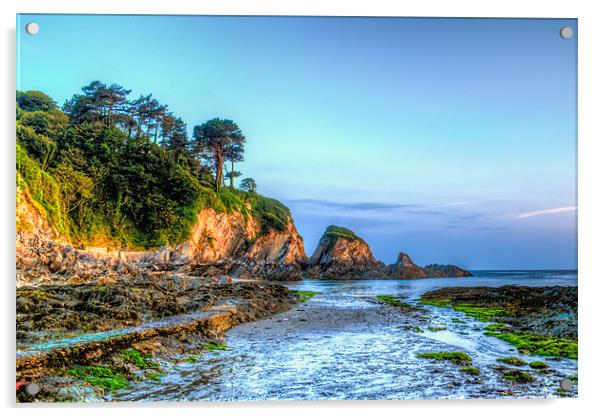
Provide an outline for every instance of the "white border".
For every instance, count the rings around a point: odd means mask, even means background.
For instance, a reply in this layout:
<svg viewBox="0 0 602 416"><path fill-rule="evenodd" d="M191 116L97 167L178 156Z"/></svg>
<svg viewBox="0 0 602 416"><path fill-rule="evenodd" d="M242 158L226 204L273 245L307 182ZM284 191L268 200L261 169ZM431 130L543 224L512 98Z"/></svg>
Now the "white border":
<svg viewBox="0 0 602 416"><path fill-rule="evenodd" d="M3 43L2 66L3 76L0 85L2 128L0 170L2 174L2 226L1 241L3 297L5 307L2 322L5 330L2 344L1 390L4 406L12 407L10 413L30 414L39 411L49 415L85 414L122 414L142 411L150 416L176 412L186 414L252 414L288 416L340 412L352 415L363 415L368 412L391 414L412 413L446 415L501 415L531 413L570 415L596 413L596 399L601 395L598 388L602 383L600 322L602 302L602 268L597 257L602 209L600 194L601 162L600 100L602 69L600 54L602 34L601 14L596 10L596 1L558 0L538 1L512 0L501 1L455 0L431 0L416 2L373 0L307 0L303 1L281 0L233 0L211 1L175 0L89 0L85 1L61 0L21 0L1 3ZM177 406L163 405L123 405L71 407L15 408L13 391L14 373L14 165L15 21L16 12L28 13L181 14L282 15L323 15L489 17L550 17L579 19L579 284L580 339L579 399L555 400L441 401L374 402L292 402L220 404L196 403Z"/></svg>

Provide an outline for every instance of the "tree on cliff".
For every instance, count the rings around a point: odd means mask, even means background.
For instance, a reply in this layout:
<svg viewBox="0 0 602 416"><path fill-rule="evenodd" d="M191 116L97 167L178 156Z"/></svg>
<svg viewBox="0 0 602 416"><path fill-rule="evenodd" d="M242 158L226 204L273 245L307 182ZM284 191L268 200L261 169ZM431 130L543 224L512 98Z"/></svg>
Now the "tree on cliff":
<svg viewBox="0 0 602 416"><path fill-rule="evenodd" d="M76 94L70 100L65 103L64 109L72 123L76 124L83 122L96 122L101 123L108 127L114 126L120 115L126 112L129 104L126 98L132 90L127 90L123 87L117 84L107 85L99 81L93 81L89 85L82 87L83 94Z"/></svg>
<svg viewBox="0 0 602 416"><path fill-rule="evenodd" d="M17 91L16 96L16 100L18 105L20 109L27 112L32 111L49 111L57 108L56 104L52 98L40 91L31 90L29 91Z"/></svg>
<svg viewBox="0 0 602 416"><path fill-rule="evenodd" d="M256 191L257 187L255 180L252 178L246 178L241 181L241 183L240 188L245 191L248 192L254 193Z"/></svg>
<svg viewBox="0 0 602 416"><path fill-rule="evenodd" d="M242 159L244 136L237 124L230 120L223 120L218 118L214 118L201 125L195 126L193 130L193 146L195 155L201 160L205 161L212 164L215 176L215 188L218 193L222 189L224 180L224 162L230 160L233 164L235 160Z"/></svg>
<svg viewBox="0 0 602 416"><path fill-rule="evenodd" d="M234 188L234 179L237 177L242 175L242 173L235 171L234 166L235 162L240 162L244 161L244 146L246 142L246 137L239 131L234 133L231 137L231 144L227 147L226 156L226 160L231 163L230 170L227 175L230 181L230 188Z"/></svg>

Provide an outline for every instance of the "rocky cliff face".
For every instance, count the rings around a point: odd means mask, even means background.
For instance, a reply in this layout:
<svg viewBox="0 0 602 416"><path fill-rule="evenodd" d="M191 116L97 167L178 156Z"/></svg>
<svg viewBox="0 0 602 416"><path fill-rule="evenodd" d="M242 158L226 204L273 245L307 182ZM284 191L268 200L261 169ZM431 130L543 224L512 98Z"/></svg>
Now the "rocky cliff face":
<svg viewBox="0 0 602 416"><path fill-rule="evenodd" d="M188 241L173 248L166 248L146 257L145 261L161 267L174 267L189 266L196 271L205 274L216 274L225 273L246 278L261 278L273 280L298 280L302 278L300 272L307 262L302 239L291 220L283 231L270 229L266 232L262 230L261 224L253 217L245 217L239 213L219 213L211 208L200 211Z"/></svg>
<svg viewBox="0 0 602 416"><path fill-rule="evenodd" d="M142 257L139 253L109 252L105 250L79 250L69 245L66 238L58 231L56 226L48 221L44 212L30 196L27 192L19 189L17 193L16 220L16 279L18 285L64 283L75 284L93 282L102 283L115 281L124 278L140 276L141 270L134 266L134 259Z"/></svg>
<svg viewBox="0 0 602 416"><path fill-rule="evenodd" d="M193 271L197 274L214 276L228 274L240 277L280 280L298 280L302 278L301 271L307 261L302 240L291 219L282 231L264 227L252 216L245 217L240 213L219 213L212 209L203 209L198 213L196 222L187 241L174 247L167 247L151 252L108 251L102 248L88 248L81 250L74 249L47 220L42 210L38 209L26 192L19 192L17 198L17 280L21 283L41 283L59 280L65 283L116 281L121 275L132 274L138 275L141 271L178 270Z"/></svg>
<svg viewBox="0 0 602 416"><path fill-rule="evenodd" d="M367 243L358 237L351 231L341 227L333 226L329 226L321 238L317 247L313 254L309 260L309 275L314 278L335 279L350 279L367 278L366 274L383 269L384 264L375 259Z"/></svg>

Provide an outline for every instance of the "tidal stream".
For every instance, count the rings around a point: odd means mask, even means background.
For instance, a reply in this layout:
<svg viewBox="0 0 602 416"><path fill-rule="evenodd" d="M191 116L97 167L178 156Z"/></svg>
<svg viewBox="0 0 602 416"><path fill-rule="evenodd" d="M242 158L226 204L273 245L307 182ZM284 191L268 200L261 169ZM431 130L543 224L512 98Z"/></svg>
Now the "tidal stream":
<svg viewBox="0 0 602 416"><path fill-rule="evenodd" d="M166 371L161 379L137 382L107 398L120 401L272 400L375 399L495 398L508 397L558 397L559 381L577 373L577 360L555 359L519 354L512 345L485 335L483 329L487 324L450 309L428 307L428 319L421 322L412 321L396 308L375 301L376 295L398 295L412 303L425 291L452 286L497 286L512 284L534 286L577 285L576 272L479 272L473 278L446 278L411 280L333 281L304 281L286 285L292 289L320 292L314 298L270 319L241 325L229 331L225 340L229 350L206 353L201 359L191 362L165 363ZM528 367L519 368L537 377L534 383L516 384L503 379L501 373L493 368L500 364L497 358L518 356L526 361L546 361L550 368L538 372ZM459 370L462 366L444 361L434 361L417 357L418 352L463 351L473 358L472 366L480 369L481 375L471 375ZM419 326L425 332L416 332L409 328ZM570 395L577 395L575 385Z"/></svg>

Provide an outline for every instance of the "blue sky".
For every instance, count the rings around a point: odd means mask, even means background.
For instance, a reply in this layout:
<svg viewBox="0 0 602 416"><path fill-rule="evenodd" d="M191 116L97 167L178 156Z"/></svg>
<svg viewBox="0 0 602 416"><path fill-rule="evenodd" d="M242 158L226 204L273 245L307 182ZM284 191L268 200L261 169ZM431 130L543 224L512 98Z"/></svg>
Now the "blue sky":
<svg viewBox="0 0 602 416"><path fill-rule="evenodd" d="M349 227L369 242L377 258L392 263L400 250L408 253L417 263L454 263L474 269L576 268L576 21L549 19L285 18L245 17L21 15L18 21L18 89L42 89L61 104L92 80L120 84L132 90L132 97L150 92L192 127L214 116L234 119L247 135L246 161L239 166L245 176L255 177L261 193L280 199L290 207L310 255L326 225L333 224ZM37 36L25 35L24 25L35 20L41 27ZM558 36L561 26L572 26L575 36L567 40Z"/></svg>

